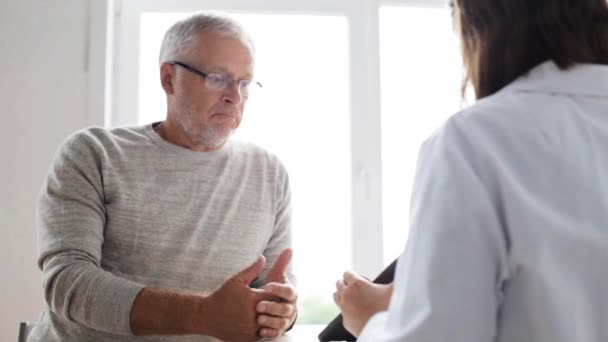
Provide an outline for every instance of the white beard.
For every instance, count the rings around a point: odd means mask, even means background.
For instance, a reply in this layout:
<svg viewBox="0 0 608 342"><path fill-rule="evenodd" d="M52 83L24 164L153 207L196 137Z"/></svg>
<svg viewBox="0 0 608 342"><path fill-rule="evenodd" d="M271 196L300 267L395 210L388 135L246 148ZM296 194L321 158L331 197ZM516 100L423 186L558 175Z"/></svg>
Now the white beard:
<svg viewBox="0 0 608 342"><path fill-rule="evenodd" d="M193 114L189 111L179 116L179 123L181 128L195 145L203 146L213 148L220 148L229 138L233 134L235 130L231 129L228 133L224 132L212 125L203 125L195 126L191 119Z"/></svg>

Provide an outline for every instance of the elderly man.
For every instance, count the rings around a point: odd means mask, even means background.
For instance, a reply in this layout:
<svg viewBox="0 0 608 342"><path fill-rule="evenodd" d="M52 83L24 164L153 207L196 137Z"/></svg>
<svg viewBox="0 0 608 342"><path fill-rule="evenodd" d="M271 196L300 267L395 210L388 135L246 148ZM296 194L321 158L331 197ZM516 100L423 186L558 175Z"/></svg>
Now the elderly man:
<svg viewBox="0 0 608 342"><path fill-rule="evenodd" d="M252 43L239 24L223 15L201 13L176 23L165 35L160 54L160 80L167 97L167 116L165 121L143 126L110 129L92 128L79 131L67 139L58 151L40 195L37 208L38 220L39 265L42 270L47 306L31 334L30 341L209 341L215 338L232 341L248 341L279 336L294 323L296 315L296 295L291 271L290 194L287 173L277 158L258 147L228 139L241 122L245 104L252 88L259 85L253 80L254 59Z"/></svg>

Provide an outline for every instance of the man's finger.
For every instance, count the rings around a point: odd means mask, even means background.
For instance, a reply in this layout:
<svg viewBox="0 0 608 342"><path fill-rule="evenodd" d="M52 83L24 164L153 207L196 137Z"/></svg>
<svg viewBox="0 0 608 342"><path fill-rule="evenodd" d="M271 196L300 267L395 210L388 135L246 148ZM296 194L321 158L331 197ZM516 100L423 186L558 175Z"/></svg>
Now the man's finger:
<svg viewBox="0 0 608 342"><path fill-rule="evenodd" d="M233 279L244 284L248 285L261 273L264 268L265 260L264 256L260 255L253 264L233 276L232 280Z"/></svg>
<svg viewBox="0 0 608 342"><path fill-rule="evenodd" d="M274 338L279 337L282 333L281 331L273 329L266 328L262 328L259 332L260 337L265 338Z"/></svg>
<svg viewBox="0 0 608 342"><path fill-rule="evenodd" d="M280 303L266 301L262 301L257 304L256 309L257 313L263 314L280 317L292 317L295 313L295 307L293 304L284 302Z"/></svg>
<svg viewBox="0 0 608 342"><path fill-rule="evenodd" d="M271 283L264 285L263 289L269 293L275 296L279 297L283 300L289 302L295 302L297 299L297 293L295 289L291 284L287 283L283 284L277 283Z"/></svg>
<svg viewBox="0 0 608 342"><path fill-rule="evenodd" d="M265 328L269 328L278 330L283 331L289 326L290 322L289 318L283 317L278 317L263 315L259 315L257 321L257 322L261 327Z"/></svg>
<svg viewBox="0 0 608 342"><path fill-rule="evenodd" d="M269 271L266 280L267 284L271 282L283 283L287 281L286 275L287 267L291 261L293 252L291 248L286 248L279 256Z"/></svg>

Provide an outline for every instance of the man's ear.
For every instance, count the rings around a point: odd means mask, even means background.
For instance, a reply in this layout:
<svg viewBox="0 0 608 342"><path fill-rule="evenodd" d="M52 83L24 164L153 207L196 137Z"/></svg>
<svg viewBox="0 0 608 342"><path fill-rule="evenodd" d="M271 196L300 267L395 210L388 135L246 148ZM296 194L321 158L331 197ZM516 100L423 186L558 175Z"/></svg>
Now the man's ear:
<svg viewBox="0 0 608 342"><path fill-rule="evenodd" d="M164 62L161 66L160 71L161 85L167 95L172 95L174 92L173 82L174 80L174 68L172 68L170 64Z"/></svg>

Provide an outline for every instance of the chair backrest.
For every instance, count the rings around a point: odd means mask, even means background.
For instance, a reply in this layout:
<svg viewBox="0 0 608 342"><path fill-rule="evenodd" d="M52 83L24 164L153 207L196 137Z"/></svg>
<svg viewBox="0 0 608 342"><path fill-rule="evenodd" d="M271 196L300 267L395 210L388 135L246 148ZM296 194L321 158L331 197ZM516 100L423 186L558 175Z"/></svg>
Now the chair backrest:
<svg viewBox="0 0 608 342"><path fill-rule="evenodd" d="M32 329L34 326L34 322L20 322L19 327L18 342L26 342L29 334Z"/></svg>

